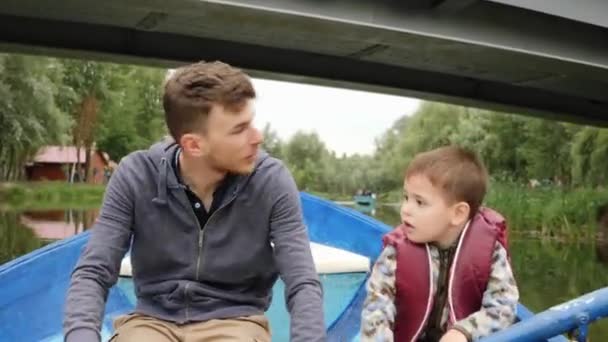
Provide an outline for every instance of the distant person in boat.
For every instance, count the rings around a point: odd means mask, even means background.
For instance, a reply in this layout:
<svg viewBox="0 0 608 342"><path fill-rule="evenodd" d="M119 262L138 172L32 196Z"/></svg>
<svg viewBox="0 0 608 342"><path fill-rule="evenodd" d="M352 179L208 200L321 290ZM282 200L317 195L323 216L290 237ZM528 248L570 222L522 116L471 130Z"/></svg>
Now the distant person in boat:
<svg viewBox="0 0 608 342"><path fill-rule="evenodd" d="M514 322L519 294L509 261L506 237L506 223L497 212L481 207L486 191L488 175L485 168L475 154L455 146L447 146L416 155L408 167L404 182L404 195L401 211L402 224L383 238L384 248L373 268L367 287L368 294L363 307L361 333L362 341L388 341L461 342L472 341L505 328Z"/></svg>
<svg viewBox="0 0 608 342"><path fill-rule="evenodd" d="M291 341L326 341L322 299L322 291L311 253L309 240L303 220L298 190L292 176L283 163L258 149L264 137L253 125L255 92L250 78L240 70L220 62L202 62L178 68L169 76L164 88L163 102L167 127L174 141L155 144L148 150L134 152L123 159L108 184L99 218L91 229L91 237L73 273L67 297L64 321L64 332L67 342L99 341L107 291L117 282L121 261L132 243L130 256L137 303L134 312L116 319L113 342L226 341L271 341L269 323L264 314L270 304L273 286L280 275L285 284L285 296L290 318Z"/></svg>

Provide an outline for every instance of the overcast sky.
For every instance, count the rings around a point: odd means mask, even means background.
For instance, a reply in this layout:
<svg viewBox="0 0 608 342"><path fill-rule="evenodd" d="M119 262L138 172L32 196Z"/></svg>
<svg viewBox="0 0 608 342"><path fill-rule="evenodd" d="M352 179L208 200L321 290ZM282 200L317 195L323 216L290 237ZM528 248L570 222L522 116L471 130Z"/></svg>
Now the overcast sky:
<svg viewBox="0 0 608 342"><path fill-rule="evenodd" d="M316 131L329 149L334 151L339 155L345 153L349 155L357 153L364 154L372 153L374 148L374 139L379 136L392 125L394 121L404 115L410 115L418 108L419 100L410 98L351 90L258 79L253 79L254 85L258 96L256 108L256 123L261 129L268 122L283 140L289 139L296 131L303 130L308 132Z"/></svg>

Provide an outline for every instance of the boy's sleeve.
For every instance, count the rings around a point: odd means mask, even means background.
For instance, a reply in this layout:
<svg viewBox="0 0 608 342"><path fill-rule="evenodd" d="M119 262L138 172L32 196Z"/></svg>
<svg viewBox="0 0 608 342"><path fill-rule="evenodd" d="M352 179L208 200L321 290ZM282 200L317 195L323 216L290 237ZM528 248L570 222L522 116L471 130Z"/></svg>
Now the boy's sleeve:
<svg viewBox="0 0 608 342"><path fill-rule="evenodd" d="M396 289L395 284L396 258L396 249L392 246L388 245L381 254L374 265L369 279L367 283L367 296L362 309L361 334L361 342L374 341L393 342L393 330L396 313L395 300Z"/></svg>
<svg viewBox="0 0 608 342"><path fill-rule="evenodd" d="M471 340L475 340L481 338L508 327L515 321L516 315L516 308L519 298L519 293L505 249L498 241L493 252L491 271L487 287L482 299L482 309L457 322L452 328L463 332Z"/></svg>

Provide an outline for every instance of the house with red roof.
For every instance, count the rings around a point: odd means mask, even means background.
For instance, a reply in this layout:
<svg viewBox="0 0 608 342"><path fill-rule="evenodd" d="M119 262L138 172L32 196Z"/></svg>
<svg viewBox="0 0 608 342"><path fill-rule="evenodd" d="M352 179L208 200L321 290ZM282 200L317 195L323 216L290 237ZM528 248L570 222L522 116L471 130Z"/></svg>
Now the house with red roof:
<svg viewBox="0 0 608 342"><path fill-rule="evenodd" d="M81 175L85 174L84 170L86 158L86 153L84 148L77 149L75 146L43 146L36 154L29 163L26 164L25 171L26 177L28 181L80 181ZM115 164L110 159L108 154L99 150L91 151L90 162L91 171L88 183L97 184L105 184L107 181Z"/></svg>

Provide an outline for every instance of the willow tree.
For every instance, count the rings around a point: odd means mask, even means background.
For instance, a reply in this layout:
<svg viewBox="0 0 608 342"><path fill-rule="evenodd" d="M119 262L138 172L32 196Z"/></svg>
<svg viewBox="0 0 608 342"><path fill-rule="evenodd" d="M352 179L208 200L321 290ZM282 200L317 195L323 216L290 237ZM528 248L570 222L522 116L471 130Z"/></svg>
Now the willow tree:
<svg viewBox="0 0 608 342"><path fill-rule="evenodd" d="M576 185L582 185L605 186L608 184L608 129L603 129L592 127L585 127L575 135L572 144L571 154L573 183Z"/></svg>
<svg viewBox="0 0 608 342"><path fill-rule="evenodd" d="M71 122L70 117L58 107L54 97L61 91L57 81L61 79L63 72L62 66L56 59L11 54L9 55L0 55L0 126L2 130L0 137L0 160L4 161L0 164L0 180L9 181L21 179L23 175L23 167L42 145L65 143L68 139Z"/></svg>

